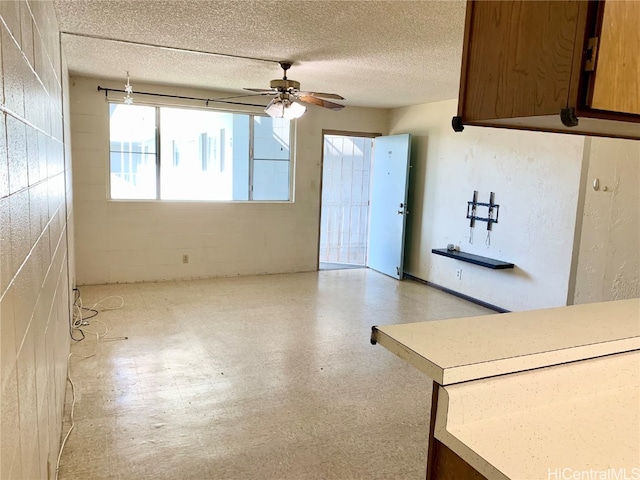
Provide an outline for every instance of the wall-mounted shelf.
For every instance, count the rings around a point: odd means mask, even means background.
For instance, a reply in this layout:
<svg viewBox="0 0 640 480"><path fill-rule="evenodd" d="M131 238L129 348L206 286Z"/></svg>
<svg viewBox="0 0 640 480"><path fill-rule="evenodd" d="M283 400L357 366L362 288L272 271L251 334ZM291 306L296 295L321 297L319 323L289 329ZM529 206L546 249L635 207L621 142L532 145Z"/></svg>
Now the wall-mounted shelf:
<svg viewBox="0 0 640 480"><path fill-rule="evenodd" d="M493 269L513 269L515 264L491 258L457 251L450 251L445 248L441 249L432 249L432 253L459 260L465 262Z"/></svg>

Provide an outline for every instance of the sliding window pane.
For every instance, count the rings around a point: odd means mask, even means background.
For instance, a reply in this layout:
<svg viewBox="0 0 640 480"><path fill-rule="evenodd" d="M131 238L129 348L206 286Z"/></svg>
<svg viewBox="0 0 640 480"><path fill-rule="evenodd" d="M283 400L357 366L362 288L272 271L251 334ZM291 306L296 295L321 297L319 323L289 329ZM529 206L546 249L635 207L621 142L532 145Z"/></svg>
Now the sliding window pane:
<svg viewBox="0 0 640 480"><path fill-rule="evenodd" d="M249 129L251 116L243 114L235 114L233 118L233 128L235 140L233 144L233 200L238 201L249 201L249 174L250 168L249 155Z"/></svg>
<svg viewBox="0 0 640 480"><path fill-rule="evenodd" d="M155 107L132 105L110 104L110 134L111 150L117 150L121 148L123 144L127 145L127 149L139 153L156 153L156 130Z"/></svg>
<svg viewBox="0 0 640 480"><path fill-rule="evenodd" d="M267 117L254 117L254 151L253 174L253 200L262 201L288 201L290 197L290 171L291 167L290 156L290 120Z"/></svg>
<svg viewBox="0 0 640 480"><path fill-rule="evenodd" d="M262 160L254 159L254 170L253 199L257 201L285 201L289 200L289 161L281 160Z"/></svg>
<svg viewBox="0 0 640 480"><path fill-rule="evenodd" d="M256 116L254 119L254 157L260 159L268 159L289 160L290 156L290 120L279 118Z"/></svg>
<svg viewBox="0 0 640 480"><path fill-rule="evenodd" d="M221 112L171 108L160 108L161 140L161 198L179 200L234 200L234 177L236 160L241 163L241 154L236 146L248 143L248 121L244 129L234 118L239 115ZM246 181L244 189L248 189Z"/></svg>
<svg viewBox="0 0 640 480"><path fill-rule="evenodd" d="M156 131L155 108L146 106L110 104L110 199L156 199Z"/></svg>
<svg viewBox="0 0 640 480"><path fill-rule="evenodd" d="M129 151L110 152L110 187L112 199L156 199L156 155L136 153Z"/></svg>

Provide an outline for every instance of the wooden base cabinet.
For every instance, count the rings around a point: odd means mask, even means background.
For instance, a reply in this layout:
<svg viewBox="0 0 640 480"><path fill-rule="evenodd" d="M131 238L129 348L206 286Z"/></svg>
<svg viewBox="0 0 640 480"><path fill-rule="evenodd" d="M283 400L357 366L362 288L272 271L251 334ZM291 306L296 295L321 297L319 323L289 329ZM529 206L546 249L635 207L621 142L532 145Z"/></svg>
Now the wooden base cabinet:
<svg viewBox="0 0 640 480"><path fill-rule="evenodd" d="M640 2L632 0L587 1L583 0L497 1L471 1L467 3L458 113L452 123L454 130L461 131L465 125L473 125L640 139L640 30L637 25L640 14Z"/></svg>
<svg viewBox="0 0 640 480"><path fill-rule="evenodd" d="M429 432L426 480L488 480L448 447L435 438L435 428L437 412L438 399L441 386L435 380L432 384L432 391Z"/></svg>
<svg viewBox="0 0 640 480"><path fill-rule="evenodd" d="M427 480L487 480L487 478L478 472L455 453L445 445L436 439L433 439L435 452L433 467Z"/></svg>

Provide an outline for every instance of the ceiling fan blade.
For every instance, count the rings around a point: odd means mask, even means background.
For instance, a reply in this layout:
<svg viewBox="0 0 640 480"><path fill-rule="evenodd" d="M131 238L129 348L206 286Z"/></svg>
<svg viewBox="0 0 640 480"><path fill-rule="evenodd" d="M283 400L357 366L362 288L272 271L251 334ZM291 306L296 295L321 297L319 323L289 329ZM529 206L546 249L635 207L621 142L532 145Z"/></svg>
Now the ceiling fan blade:
<svg viewBox="0 0 640 480"><path fill-rule="evenodd" d="M345 99L341 96L337 94L328 93L314 92L309 92L305 91L303 92L299 92L300 95L327 98L339 100L343 100Z"/></svg>
<svg viewBox="0 0 640 480"><path fill-rule="evenodd" d="M297 98L301 101L305 103L309 103L336 111L338 111L344 108L344 106L339 104L317 98L311 95L302 95Z"/></svg>
<svg viewBox="0 0 640 480"><path fill-rule="evenodd" d="M250 98L255 97L262 96L265 94L259 93L246 93L248 94L240 95L233 95L231 96L219 97L208 99L210 101L223 101L242 98Z"/></svg>
<svg viewBox="0 0 640 480"><path fill-rule="evenodd" d="M255 92L262 94L269 95L274 94L274 95L278 93L278 91L271 89L266 89L248 88L244 88L244 90Z"/></svg>

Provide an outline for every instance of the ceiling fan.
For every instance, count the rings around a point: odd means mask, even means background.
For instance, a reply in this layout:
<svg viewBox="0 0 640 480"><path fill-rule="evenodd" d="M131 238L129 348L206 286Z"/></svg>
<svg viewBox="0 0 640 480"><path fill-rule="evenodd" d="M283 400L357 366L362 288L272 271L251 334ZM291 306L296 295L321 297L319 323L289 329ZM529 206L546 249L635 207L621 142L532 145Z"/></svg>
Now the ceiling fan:
<svg viewBox="0 0 640 480"><path fill-rule="evenodd" d="M256 92L262 95L273 95L274 97L265 109L265 112L272 117L279 118L286 118L291 119L300 117L306 110L305 104L310 104L330 109L336 111L343 109L345 106L326 100L326 98L340 100L345 100L342 96L336 94L316 92L300 91L300 82L287 78L287 72L292 65L292 62L281 61L279 63L284 72L282 79L275 79L270 82L270 89L245 88L245 90Z"/></svg>

